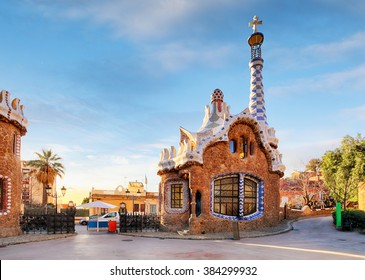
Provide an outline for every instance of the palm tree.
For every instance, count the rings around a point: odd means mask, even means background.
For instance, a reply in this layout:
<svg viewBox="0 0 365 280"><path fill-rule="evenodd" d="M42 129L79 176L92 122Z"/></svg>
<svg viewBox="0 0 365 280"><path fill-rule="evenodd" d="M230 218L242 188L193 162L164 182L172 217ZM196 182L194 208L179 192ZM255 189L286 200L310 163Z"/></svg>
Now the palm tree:
<svg viewBox="0 0 365 280"><path fill-rule="evenodd" d="M26 165L35 169L32 171L37 181L43 185L43 189L42 204L44 207L47 203L47 198L46 187L54 184L57 176L61 178L64 173L64 167L59 161L63 159L57 155L53 153L51 149L47 150L42 149L42 153L35 152L39 159L28 161Z"/></svg>

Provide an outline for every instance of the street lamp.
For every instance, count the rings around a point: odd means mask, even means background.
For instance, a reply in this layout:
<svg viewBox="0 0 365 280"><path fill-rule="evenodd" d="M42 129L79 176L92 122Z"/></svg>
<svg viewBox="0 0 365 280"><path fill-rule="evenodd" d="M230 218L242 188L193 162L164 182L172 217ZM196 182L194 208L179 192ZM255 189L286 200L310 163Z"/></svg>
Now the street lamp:
<svg viewBox="0 0 365 280"><path fill-rule="evenodd" d="M55 198L56 204L55 203L56 209L56 214L57 212L57 198L64 196L65 196L66 192L66 189L64 185L61 189L61 195L58 195L57 191L55 189L55 194L52 194L51 192L52 188L48 185L47 184L46 190L47 196L49 196L53 198Z"/></svg>
<svg viewBox="0 0 365 280"><path fill-rule="evenodd" d="M122 202L120 204L120 209L119 213L121 214L125 214L126 208L126 203Z"/></svg>
<svg viewBox="0 0 365 280"><path fill-rule="evenodd" d="M126 223L127 219L126 208L126 204L125 202L121 202L120 205L119 211L120 219L120 232L126 232ZM122 223L122 219L123 217L123 221Z"/></svg>
<svg viewBox="0 0 365 280"><path fill-rule="evenodd" d="M66 211L67 214L75 215L76 213L76 205L73 201L69 201L67 210ZM74 222L74 219L73 220Z"/></svg>
<svg viewBox="0 0 365 280"><path fill-rule="evenodd" d="M132 210L133 212L132 212L134 216L134 200L135 197L133 193L132 196ZM140 197L141 193L140 189L138 189L137 193L137 197ZM126 191L127 196L131 195L130 194L130 192L128 188Z"/></svg>

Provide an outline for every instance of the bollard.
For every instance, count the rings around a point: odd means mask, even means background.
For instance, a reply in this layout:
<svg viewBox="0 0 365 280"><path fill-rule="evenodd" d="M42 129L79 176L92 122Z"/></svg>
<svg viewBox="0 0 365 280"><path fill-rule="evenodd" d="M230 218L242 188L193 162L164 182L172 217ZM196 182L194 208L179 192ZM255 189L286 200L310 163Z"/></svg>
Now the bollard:
<svg viewBox="0 0 365 280"><path fill-rule="evenodd" d="M240 240L240 235L238 221L232 221L232 228L233 236L233 240Z"/></svg>
<svg viewBox="0 0 365 280"><path fill-rule="evenodd" d="M342 227L342 223L341 210L341 204L342 203L338 202L336 204L336 228L338 228Z"/></svg>

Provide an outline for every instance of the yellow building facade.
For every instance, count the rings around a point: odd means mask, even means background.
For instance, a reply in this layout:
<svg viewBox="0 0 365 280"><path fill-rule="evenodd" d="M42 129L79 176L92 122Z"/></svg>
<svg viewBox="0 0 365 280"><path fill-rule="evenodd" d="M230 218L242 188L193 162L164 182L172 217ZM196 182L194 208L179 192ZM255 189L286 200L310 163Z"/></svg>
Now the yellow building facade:
<svg viewBox="0 0 365 280"><path fill-rule="evenodd" d="M159 214L159 196L158 192L150 192L146 191L144 186L142 182L136 182L129 182L126 188L120 185L113 190L100 190L92 188L90 195L90 202L95 201L100 201L108 203L116 206L116 208L103 209L95 208L90 208L90 215L99 214L103 214L107 212L118 211L120 206L120 203L124 202L126 205L126 210L128 213L151 214Z"/></svg>

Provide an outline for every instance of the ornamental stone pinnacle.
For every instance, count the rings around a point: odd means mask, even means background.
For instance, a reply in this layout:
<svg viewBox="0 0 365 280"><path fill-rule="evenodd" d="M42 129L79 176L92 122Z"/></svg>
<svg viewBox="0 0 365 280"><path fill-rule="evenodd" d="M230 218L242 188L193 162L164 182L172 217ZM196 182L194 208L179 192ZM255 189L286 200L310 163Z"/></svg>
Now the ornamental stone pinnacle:
<svg viewBox="0 0 365 280"><path fill-rule="evenodd" d="M9 91L3 90L0 93L0 120L5 119L20 128L21 134L21 135L25 135L27 131L28 120L25 118L24 113L24 106L20 104L20 99L18 98L11 99Z"/></svg>

